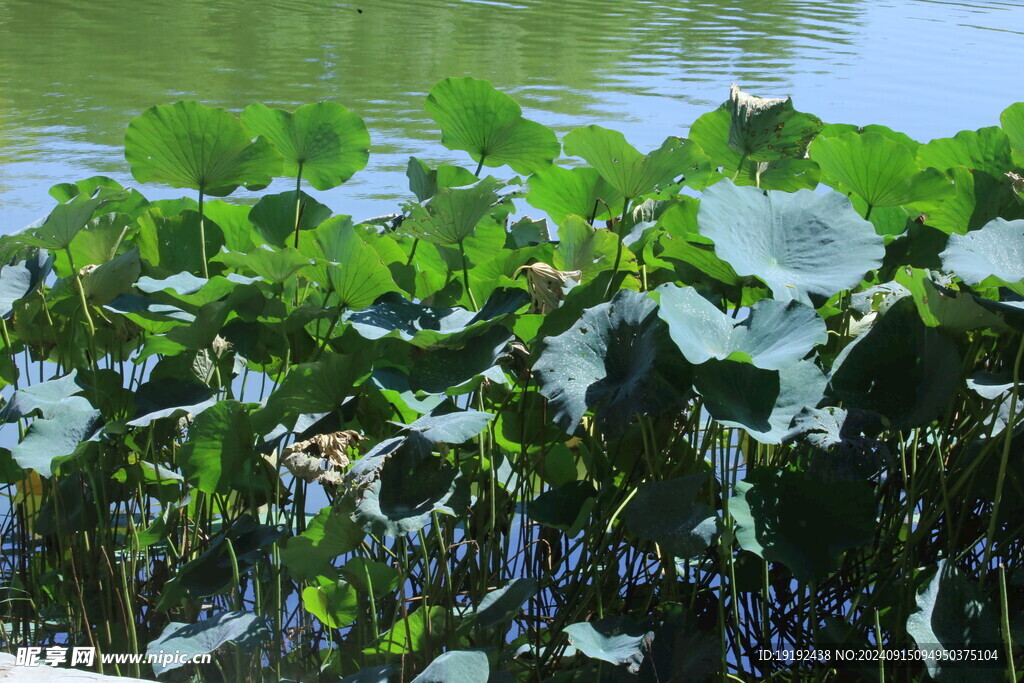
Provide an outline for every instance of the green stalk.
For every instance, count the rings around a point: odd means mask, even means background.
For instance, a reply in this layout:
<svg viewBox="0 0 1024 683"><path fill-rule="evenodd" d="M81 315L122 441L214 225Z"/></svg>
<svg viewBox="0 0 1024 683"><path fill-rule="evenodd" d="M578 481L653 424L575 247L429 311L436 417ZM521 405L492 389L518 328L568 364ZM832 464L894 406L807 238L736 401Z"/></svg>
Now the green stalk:
<svg viewBox="0 0 1024 683"><path fill-rule="evenodd" d="M474 173L474 177L479 177L479 174L482 169L484 164L484 160L486 157L486 155L481 155L481 157L477 167Z"/></svg>
<svg viewBox="0 0 1024 683"><path fill-rule="evenodd" d="M200 236L200 250L202 262L202 273L204 278L209 279L207 260L206 246L205 241L204 208L204 194L202 189L200 189L198 199L199 226Z"/></svg>
<svg viewBox="0 0 1024 683"><path fill-rule="evenodd" d="M608 298L611 293L616 280L621 260L623 248L622 237L621 233L624 226L629 206L630 200L627 196L624 200L620 226L619 229L615 230L615 234L619 237L617 245L616 255L613 267L613 271L605 292L605 298Z"/></svg>
<svg viewBox="0 0 1024 683"><path fill-rule="evenodd" d="M465 289L468 295L474 311L479 309L477 302L476 302L471 289L468 275L467 260L464 248L463 241L459 241L458 246L461 257L462 272Z"/></svg>
<svg viewBox="0 0 1024 683"><path fill-rule="evenodd" d="M92 319L83 286L69 246L65 250L72 273L72 277L79 295L83 310L90 332L90 338L94 337L96 332L95 326ZM95 364L95 357L93 360Z"/></svg>
<svg viewBox="0 0 1024 683"><path fill-rule="evenodd" d="M302 162L298 162L298 170L296 178L296 201L294 225L294 246L297 250L299 246L299 227L302 207L301 200L301 189L302 167Z"/></svg>

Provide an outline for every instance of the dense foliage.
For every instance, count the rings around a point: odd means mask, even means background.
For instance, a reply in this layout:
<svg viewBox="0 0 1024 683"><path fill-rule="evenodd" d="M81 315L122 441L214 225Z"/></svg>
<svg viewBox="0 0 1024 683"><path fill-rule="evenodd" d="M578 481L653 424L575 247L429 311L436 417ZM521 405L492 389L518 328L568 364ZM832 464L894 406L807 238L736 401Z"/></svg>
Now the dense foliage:
<svg viewBox="0 0 1024 683"><path fill-rule="evenodd" d="M1024 329L1024 103L1011 106L996 126L922 144L882 126L827 124L784 101L752 97L734 87L727 102L645 155L612 130L590 125L558 138L485 81L459 77L438 83L425 102L448 148L468 153L473 169L409 159L410 200L396 214L358 222L333 212L301 190L336 188L366 165L370 140L362 120L335 103L310 104L290 113L254 103L238 116L192 102L153 107L130 123L124 151L135 179L191 190L182 199L153 201L102 176L51 188L58 203L45 219L1 240L0 318L5 435L0 467L11 502L4 525L0 637L5 645L85 644L105 652L216 651L214 664L180 667L123 666L116 672L176 679L417 681L757 679L1000 680L1024 642L1024 426L1018 401ZM919 662L762 661L756 651L817 647L932 653ZM263 194L253 206L210 198L263 189L276 177L295 178L295 191ZM934 653L970 645L994 648L999 662L944 661ZM525 202L551 219L520 217Z"/></svg>

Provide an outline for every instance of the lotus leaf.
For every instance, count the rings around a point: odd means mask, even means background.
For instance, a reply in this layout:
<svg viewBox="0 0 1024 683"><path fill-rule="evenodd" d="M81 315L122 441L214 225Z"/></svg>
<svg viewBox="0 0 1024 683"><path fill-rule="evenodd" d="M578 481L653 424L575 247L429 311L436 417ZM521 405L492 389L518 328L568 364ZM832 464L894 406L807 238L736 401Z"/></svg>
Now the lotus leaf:
<svg viewBox="0 0 1024 683"><path fill-rule="evenodd" d="M532 175L529 180L530 189L526 199L530 205L547 213L560 227L567 216L573 215L584 218L604 220L613 218L621 208L624 197L606 181L595 168L583 167L569 169L553 165Z"/></svg>
<svg viewBox="0 0 1024 683"><path fill-rule="evenodd" d="M308 586L301 592L303 607L330 628L344 628L356 620L359 615L358 597L353 587L345 581L340 581L320 585Z"/></svg>
<svg viewBox="0 0 1024 683"><path fill-rule="evenodd" d="M410 189L416 196L418 201L424 202L436 195L439 189L471 185L477 182L477 177L464 168L447 164L441 164L435 169L430 169L426 163L414 157L410 157L406 173L409 180Z"/></svg>
<svg viewBox="0 0 1024 683"><path fill-rule="evenodd" d="M174 377L148 381L139 386L135 394L136 416L128 422L128 426L148 426L158 419L167 418L177 419L187 414L197 415L217 403L214 393L207 385L194 381Z"/></svg>
<svg viewBox="0 0 1024 683"><path fill-rule="evenodd" d="M623 521L632 533L639 538L657 543L661 549L675 557L686 559L696 557L708 547L719 530L720 522L714 510L701 499L700 491L710 479L706 473L700 473L660 482L645 482L638 487L636 493L622 512Z"/></svg>
<svg viewBox="0 0 1024 683"><path fill-rule="evenodd" d="M59 403L44 410L45 418L38 418L32 422L20 443L11 449L11 455L21 468L35 470L40 476L51 477L62 462L75 453L81 444L92 436L100 424L101 413L82 397L74 396L62 399Z"/></svg>
<svg viewBox="0 0 1024 683"><path fill-rule="evenodd" d="M197 102L184 101L173 104L152 107L130 122L125 137L125 156L131 167L133 177L140 182L162 182L174 187L198 190L202 195L227 196L239 186L254 190L265 188L274 176L281 172L282 162L280 156L265 139L259 138L253 143L241 122L227 110L210 108Z"/></svg>
<svg viewBox="0 0 1024 683"><path fill-rule="evenodd" d="M867 272L880 266L884 252L882 241L871 224L856 214L847 198L833 191L825 194L802 190L791 194L737 186L726 179L709 188L703 195L698 215L700 233L714 241L717 255L732 266L739 275L755 275L768 285L776 299L783 301L793 299L809 304L811 294L827 297L856 286Z"/></svg>
<svg viewBox="0 0 1024 683"><path fill-rule="evenodd" d="M489 176L473 185L460 188L442 188L431 198L425 202L411 205L409 216L401 223L400 230L405 234L437 244L459 244L472 234L479 223L500 200L496 191L500 185L493 177Z"/></svg>
<svg viewBox="0 0 1024 683"><path fill-rule="evenodd" d="M865 481L824 482L811 479L800 473L769 468L757 468L734 487L737 493L729 502L729 510L739 527L736 534L741 547L770 561L784 563L799 581L820 581L838 566L842 552L868 543L875 534L875 500L871 485Z"/></svg>
<svg viewBox="0 0 1024 683"><path fill-rule="evenodd" d="M728 143L730 148L741 156L754 161L770 161L784 157L802 157L810 140L817 134L823 123L815 116L798 112L793 107L791 98L778 99L756 97L742 91L735 83L730 90L730 97L726 106L731 115Z"/></svg>
<svg viewBox="0 0 1024 683"><path fill-rule="evenodd" d="M916 598L917 610L908 617L906 624L907 631L925 655L924 660L929 674L938 681L979 681L998 680L998 671L981 668L957 657L951 658L943 652L968 647L992 646L1000 640L995 612L986 601L974 583L949 560L941 560L932 575Z"/></svg>
<svg viewBox="0 0 1024 683"><path fill-rule="evenodd" d="M609 302L586 310L580 319L566 332L548 340L544 351L533 367L545 395L554 411L554 419L570 434L574 433L587 410L594 409L603 431L610 437L620 435L635 415L657 415L678 406L687 394L690 383L688 366L671 345L667 325L657 317L657 306L650 298L636 292L622 290Z"/></svg>
<svg viewBox="0 0 1024 683"><path fill-rule="evenodd" d="M148 644L146 653L155 656L153 665L154 672L157 676L183 665L175 660L165 664L160 655L166 652L174 652L192 657L214 652L230 642L246 651L250 651L271 637L270 631L263 617L255 614L238 611L218 613L202 621L191 624L170 621L158 638Z"/></svg>
<svg viewBox="0 0 1024 683"><path fill-rule="evenodd" d="M586 656L616 665L625 665L630 673L634 674L638 673L647 654L650 650L654 637L653 631L644 626L637 624L627 617L609 617L598 621L576 623L568 626L563 630L568 634L570 643Z"/></svg>
<svg viewBox="0 0 1024 683"><path fill-rule="evenodd" d="M491 628L508 623L520 613L523 605L537 594L539 587L537 580L532 578L518 578L512 580L508 585L488 592L481 601L473 615L473 620L476 625L482 628Z"/></svg>
<svg viewBox="0 0 1024 683"><path fill-rule="evenodd" d="M297 201L302 204L297 228L301 231L312 229L331 217L332 213L328 207L314 199L304 192L297 193L293 190L263 197L249 212L248 219L267 243L275 247L283 247L289 244L295 232L296 209Z"/></svg>
<svg viewBox="0 0 1024 683"><path fill-rule="evenodd" d="M365 167L369 156L370 136L362 119L339 104L331 102L321 102L298 107L294 112L270 108L260 103L250 104L241 114L242 121L251 132L264 137L270 141L284 160L284 176L304 178L317 190L329 190L345 182L356 172Z"/></svg>
<svg viewBox="0 0 1024 683"><path fill-rule="evenodd" d="M443 79L432 88L425 102L425 109L442 129L442 144L451 149L467 151L479 165L496 166L509 165L518 173L529 173L549 165L559 153L560 146L554 132L540 124L523 118L520 106L510 97L494 88L489 81L467 77Z"/></svg>
<svg viewBox="0 0 1024 683"><path fill-rule="evenodd" d="M1001 218L995 218L979 230L969 232L964 235L951 235L946 250L941 253L943 268L954 273L967 284L976 285L992 275L1007 283L1012 284L1024 280L1024 220L1007 221Z"/></svg>
<svg viewBox="0 0 1024 683"><path fill-rule="evenodd" d="M291 537L281 552L281 560L294 576L305 579L311 579L317 576L331 575L334 570L331 560L359 547L365 537L365 532L350 518L350 512L343 509L335 510L330 507L325 507L316 514L301 534Z"/></svg>
<svg viewBox="0 0 1024 683"><path fill-rule="evenodd" d="M380 653L397 654L409 654L421 652L427 648L428 638L441 639L446 630L446 620L451 617L444 607L433 605L425 605L396 621L394 626L387 632L383 634L377 646L363 650L368 654Z"/></svg>
<svg viewBox="0 0 1024 683"><path fill-rule="evenodd" d="M444 653L432 661L422 673L412 679L412 683L451 683L455 681L487 681L490 673L490 667L487 655L480 651L456 651L452 650Z"/></svg>
<svg viewBox="0 0 1024 683"><path fill-rule="evenodd" d="M837 189L858 194L871 207L897 206L916 202L937 201L953 194L953 187L945 176L935 168L919 169L911 148L875 133L848 133L832 138L819 137L810 145L809 156L821 166L823 180Z"/></svg>
<svg viewBox="0 0 1024 683"><path fill-rule="evenodd" d="M564 141L566 153L584 158L616 192L626 199L633 199L665 187L706 159L696 143L678 137L669 137L659 148L644 156L629 144L621 133L594 125L586 127L576 129L567 134ZM588 216L594 213L592 206L579 216Z"/></svg>
<svg viewBox="0 0 1024 683"><path fill-rule="evenodd" d="M793 364L806 356L814 346L824 343L827 335L824 322L813 309L795 301L786 302L763 300L754 304L747 319L738 323L691 288L667 284L656 289L653 295L659 303L658 314L669 326L670 335L688 361L696 365L712 358L723 360L732 357L750 361L754 366L770 370L780 370Z"/></svg>

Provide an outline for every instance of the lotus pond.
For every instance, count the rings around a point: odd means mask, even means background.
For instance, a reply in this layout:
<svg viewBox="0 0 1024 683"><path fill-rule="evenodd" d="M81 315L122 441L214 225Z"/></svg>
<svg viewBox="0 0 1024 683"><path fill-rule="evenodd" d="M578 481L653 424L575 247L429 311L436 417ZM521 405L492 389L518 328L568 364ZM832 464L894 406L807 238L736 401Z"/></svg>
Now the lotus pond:
<svg viewBox="0 0 1024 683"><path fill-rule="evenodd" d="M652 150L640 151L614 130L591 124L558 137L485 80L452 77L435 84L423 104L445 148L462 155L463 165L408 161L408 200L389 214L358 222L321 204L305 191L336 188L366 167L370 137L362 118L332 102L287 111L253 103L238 114L189 101L153 107L130 122L123 151L135 181L180 189L179 199L152 199L103 175L53 186L49 216L0 240L0 379L6 387L0 417L13 445L0 451L6 495L0 617L2 647L80 645L111 653L175 650L215 654L210 665L107 665L103 672L173 680L419 681L1016 680L1024 637L1024 426L1018 401L1024 345L1024 103L1011 105L996 125L922 143L887 127L827 123L784 100L759 98L733 87L725 102ZM840 651L861 652L860 661L836 662ZM252 206L234 200L246 191L260 197ZM762 653L804 652L781 662ZM294 190L265 191L282 177Z"/></svg>

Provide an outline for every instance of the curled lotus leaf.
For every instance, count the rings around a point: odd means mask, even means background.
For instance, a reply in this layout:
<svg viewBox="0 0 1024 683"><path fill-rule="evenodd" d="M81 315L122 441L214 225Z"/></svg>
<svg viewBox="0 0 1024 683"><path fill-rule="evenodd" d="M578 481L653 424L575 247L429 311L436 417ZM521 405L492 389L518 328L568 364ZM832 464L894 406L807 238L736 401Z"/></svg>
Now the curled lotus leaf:
<svg viewBox="0 0 1024 683"><path fill-rule="evenodd" d="M668 325L672 338L688 361L696 365L711 359L748 359L754 366L770 370L780 370L802 359L816 346L825 342L827 335L825 323L812 308L795 301L784 302L767 299L755 303L746 319L738 322L716 307L692 288L666 284L655 290L654 296L659 302L658 314Z"/></svg>
<svg viewBox="0 0 1024 683"><path fill-rule="evenodd" d="M822 122L815 116L799 112L794 109L791 98L765 98L753 96L743 91L734 83L730 89L730 98L725 105L731 116L728 139L728 146L743 158L760 162L766 162L786 157L799 158L803 156L809 142L822 127Z"/></svg>

